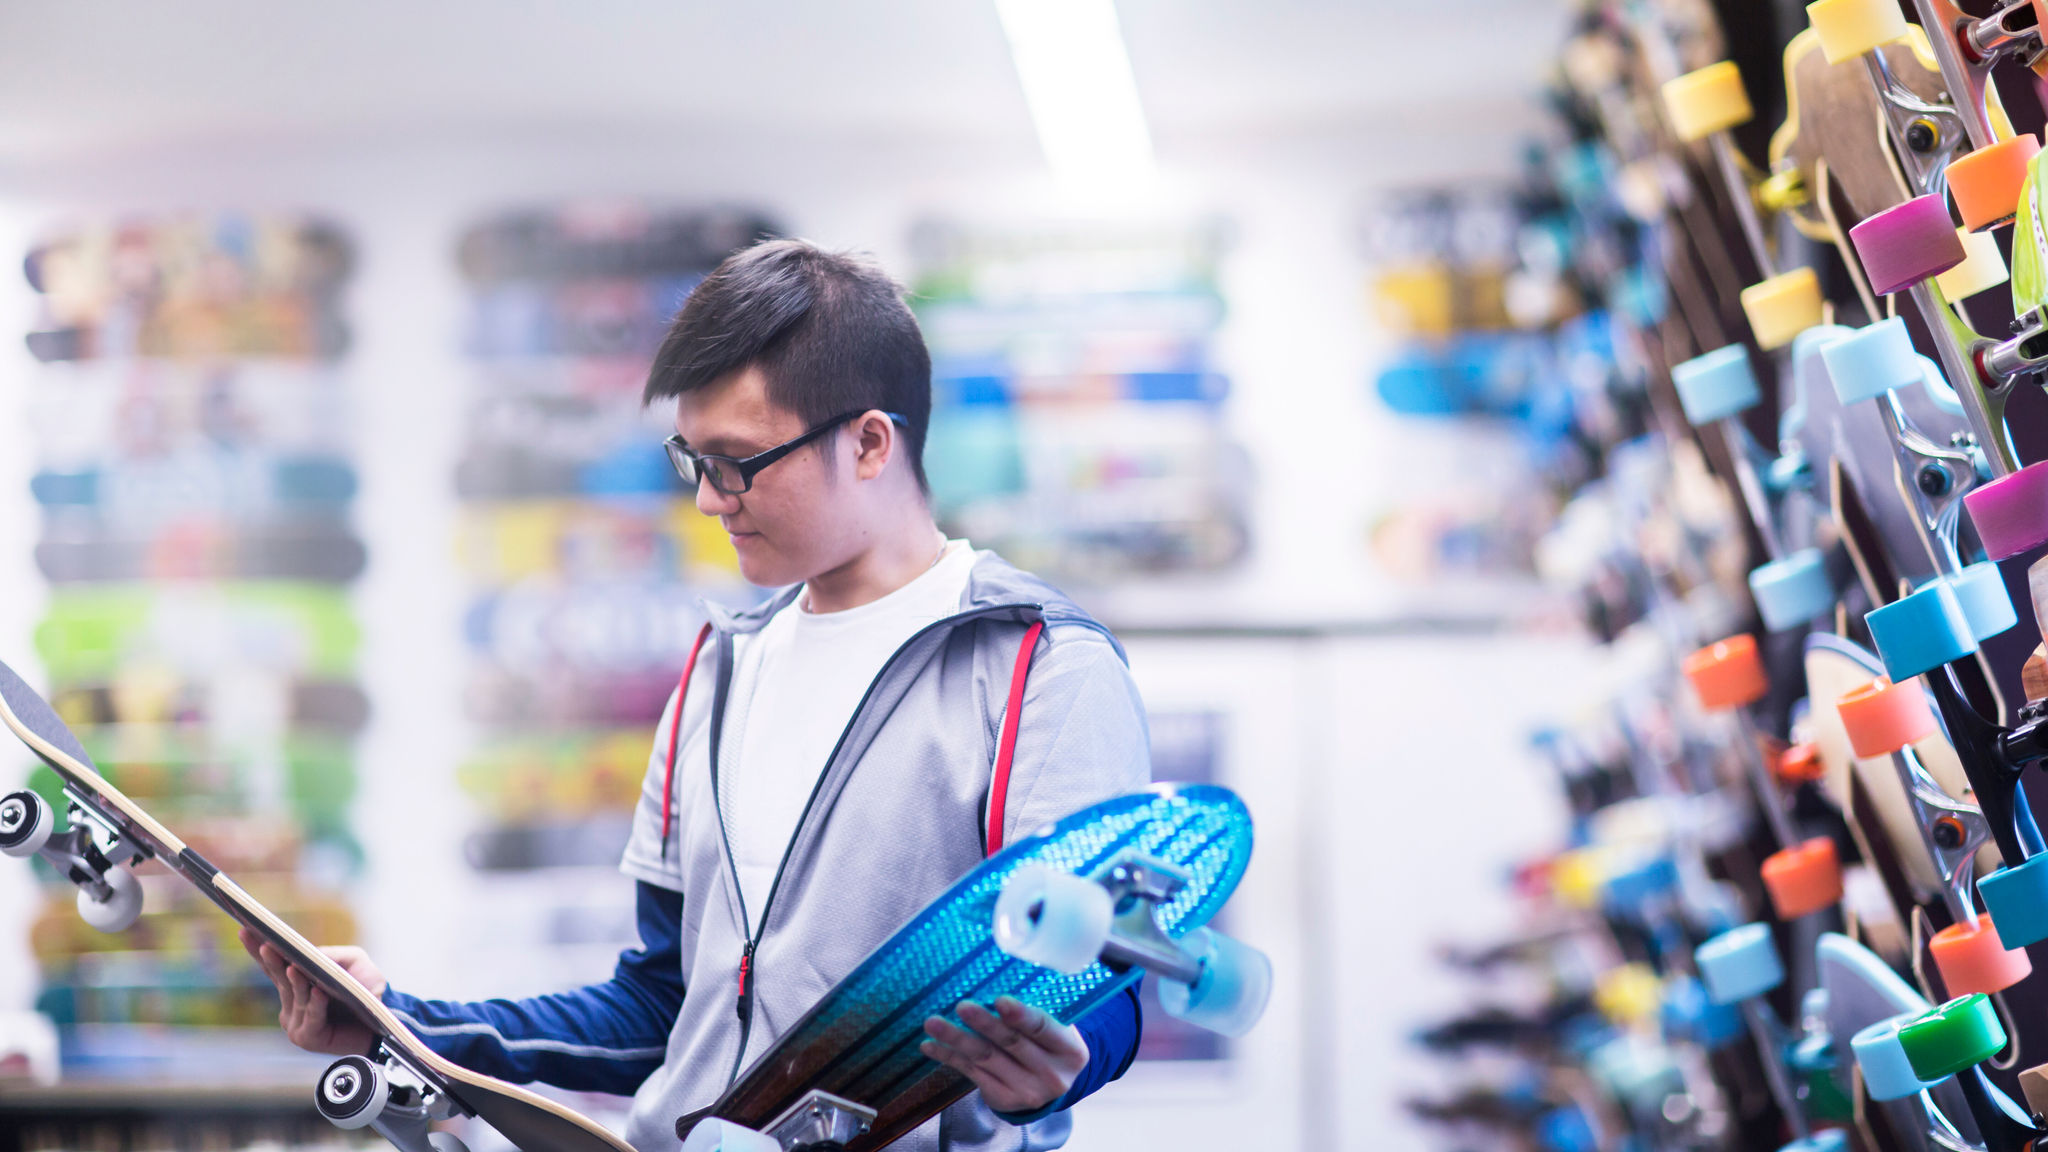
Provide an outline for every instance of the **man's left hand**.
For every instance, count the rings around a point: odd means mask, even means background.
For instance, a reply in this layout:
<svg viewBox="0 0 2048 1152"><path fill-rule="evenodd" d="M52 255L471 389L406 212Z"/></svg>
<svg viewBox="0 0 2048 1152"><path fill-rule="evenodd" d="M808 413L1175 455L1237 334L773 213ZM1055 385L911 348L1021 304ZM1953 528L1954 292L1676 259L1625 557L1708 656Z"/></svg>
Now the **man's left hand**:
<svg viewBox="0 0 2048 1152"><path fill-rule="evenodd" d="M1065 1095L1090 1058L1085 1039L1074 1026L1059 1024L1044 1012L1006 995L995 1000L994 1011L973 1002L962 1002L956 1009L967 1030L935 1015L926 1019L924 1029L930 1038L920 1044L923 1054L962 1073L978 1087L986 1103L995 1111L1014 1114L1036 1112Z"/></svg>

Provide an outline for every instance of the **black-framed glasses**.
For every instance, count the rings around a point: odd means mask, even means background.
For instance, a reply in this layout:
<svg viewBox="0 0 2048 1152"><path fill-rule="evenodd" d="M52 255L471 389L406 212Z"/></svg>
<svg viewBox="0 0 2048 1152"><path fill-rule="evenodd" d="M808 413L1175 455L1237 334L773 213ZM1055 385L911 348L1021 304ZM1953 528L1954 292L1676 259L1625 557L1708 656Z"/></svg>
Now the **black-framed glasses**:
<svg viewBox="0 0 2048 1152"><path fill-rule="evenodd" d="M809 442L872 410L862 409L834 417L785 442L745 458L701 453L685 444L680 435L672 435L664 441L664 447L680 478L693 488L704 478L719 492L729 495L740 495L750 490L754 475ZM885 411L885 416L896 424L907 427L907 418L900 414Z"/></svg>

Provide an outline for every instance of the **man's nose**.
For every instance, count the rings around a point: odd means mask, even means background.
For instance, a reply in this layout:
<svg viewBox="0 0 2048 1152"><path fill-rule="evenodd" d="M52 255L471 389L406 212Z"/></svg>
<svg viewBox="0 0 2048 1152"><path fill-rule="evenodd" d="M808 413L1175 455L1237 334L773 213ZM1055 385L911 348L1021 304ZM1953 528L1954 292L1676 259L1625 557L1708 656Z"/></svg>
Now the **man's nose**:
<svg viewBox="0 0 2048 1152"><path fill-rule="evenodd" d="M714 516L726 514L736 509L738 505L738 497L720 491L712 484L708 473L700 474L695 496L695 504L701 513Z"/></svg>

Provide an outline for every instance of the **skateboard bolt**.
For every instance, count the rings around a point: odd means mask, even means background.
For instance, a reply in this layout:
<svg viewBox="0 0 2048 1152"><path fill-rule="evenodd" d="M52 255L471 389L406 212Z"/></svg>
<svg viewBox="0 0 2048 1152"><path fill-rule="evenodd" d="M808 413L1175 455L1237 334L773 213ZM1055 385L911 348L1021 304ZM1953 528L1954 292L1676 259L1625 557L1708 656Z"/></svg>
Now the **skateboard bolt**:
<svg viewBox="0 0 2048 1152"><path fill-rule="evenodd" d="M1936 820L1930 830L1931 836L1937 846L1945 850L1953 850L1961 847L1964 842L1964 833L1958 822L1953 817L1943 817Z"/></svg>
<svg viewBox="0 0 2048 1152"><path fill-rule="evenodd" d="M1939 141L1939 130L1931 121L1924 119L1917 119L1908 125L1906 132L1906 141L1910 149L1917 153L1925 153L1931 151Z"/></svg>
<svg viewBox="0 0 2048 1152"><path fill-rule="evenodd" d="M1951 486L1950 477L1944 468L1934 464L1922 465L1918 471L1916 481L1919 489L1925 496L1938 497L1947 494Z"/></svg>

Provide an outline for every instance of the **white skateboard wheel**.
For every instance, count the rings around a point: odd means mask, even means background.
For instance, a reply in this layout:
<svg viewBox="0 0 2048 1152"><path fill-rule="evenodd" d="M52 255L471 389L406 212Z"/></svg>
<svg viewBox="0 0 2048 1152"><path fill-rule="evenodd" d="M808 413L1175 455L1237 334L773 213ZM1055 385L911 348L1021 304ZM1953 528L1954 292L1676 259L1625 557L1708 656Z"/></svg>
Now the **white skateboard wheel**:
<svg viewBox="0 0 2048 1152"><path fill-rule="evenodd" d="M96 900L90 891L81 888L77 897L78 913L87 924L103 932L116 933L128 929L139 916L143 906L143 894L140 884L131 872L124 868L117 867L108 869L103 879L111 891L106 901Z"/></svg>
<svg viewBox="0 0 2048 1152"><path fill-rule="evenodd" d="M23 789L0 798L0 854L18 858L33 856L46 844L54 825L54 816L50 805L35 793Z"/></svg>
<svg viewBox="0 0 2048 1152"><path fill-rule="evenodd" d="M1043 867L1019 868L1004 884L995 908L993 928L997 946L1013 957L1066 973L1079 973L1096 962L1109 935L1115 907L1107 890L1089 879Z"/></svg>
<svg viewBox="0 0 2048 1152"><path fill-rule="evenodd" d="M1240 1037L1250 1030L1262 1016L1270 995L1272 980L1271 962L1264 953L1229 937L1203 928L1188 934L1181 945L1201 960L1201 975L1192 986L1170 979L1158 979L1155 986L1161 1006L1170 1015L1226 1037Z"/></svg>
<svg viewBox="0 0 2048 1152"><path fill-rule="evenodd" d="M316 1087L316 1106L321 1115L339 1128L350 1130L366 1127L381 1114L389 1098L389 1085L380 1066L366 1057L353 1055L339 1059L323 1073Z"/></svg>
<svg viewBox="0 0 2048 1152"><path fill-rule="evenodd" d="M779 1142L767 1135L723 1119L713 1117L702 1120L693 1127L681 1147L681 1152L782 1152Z"/></svg>

